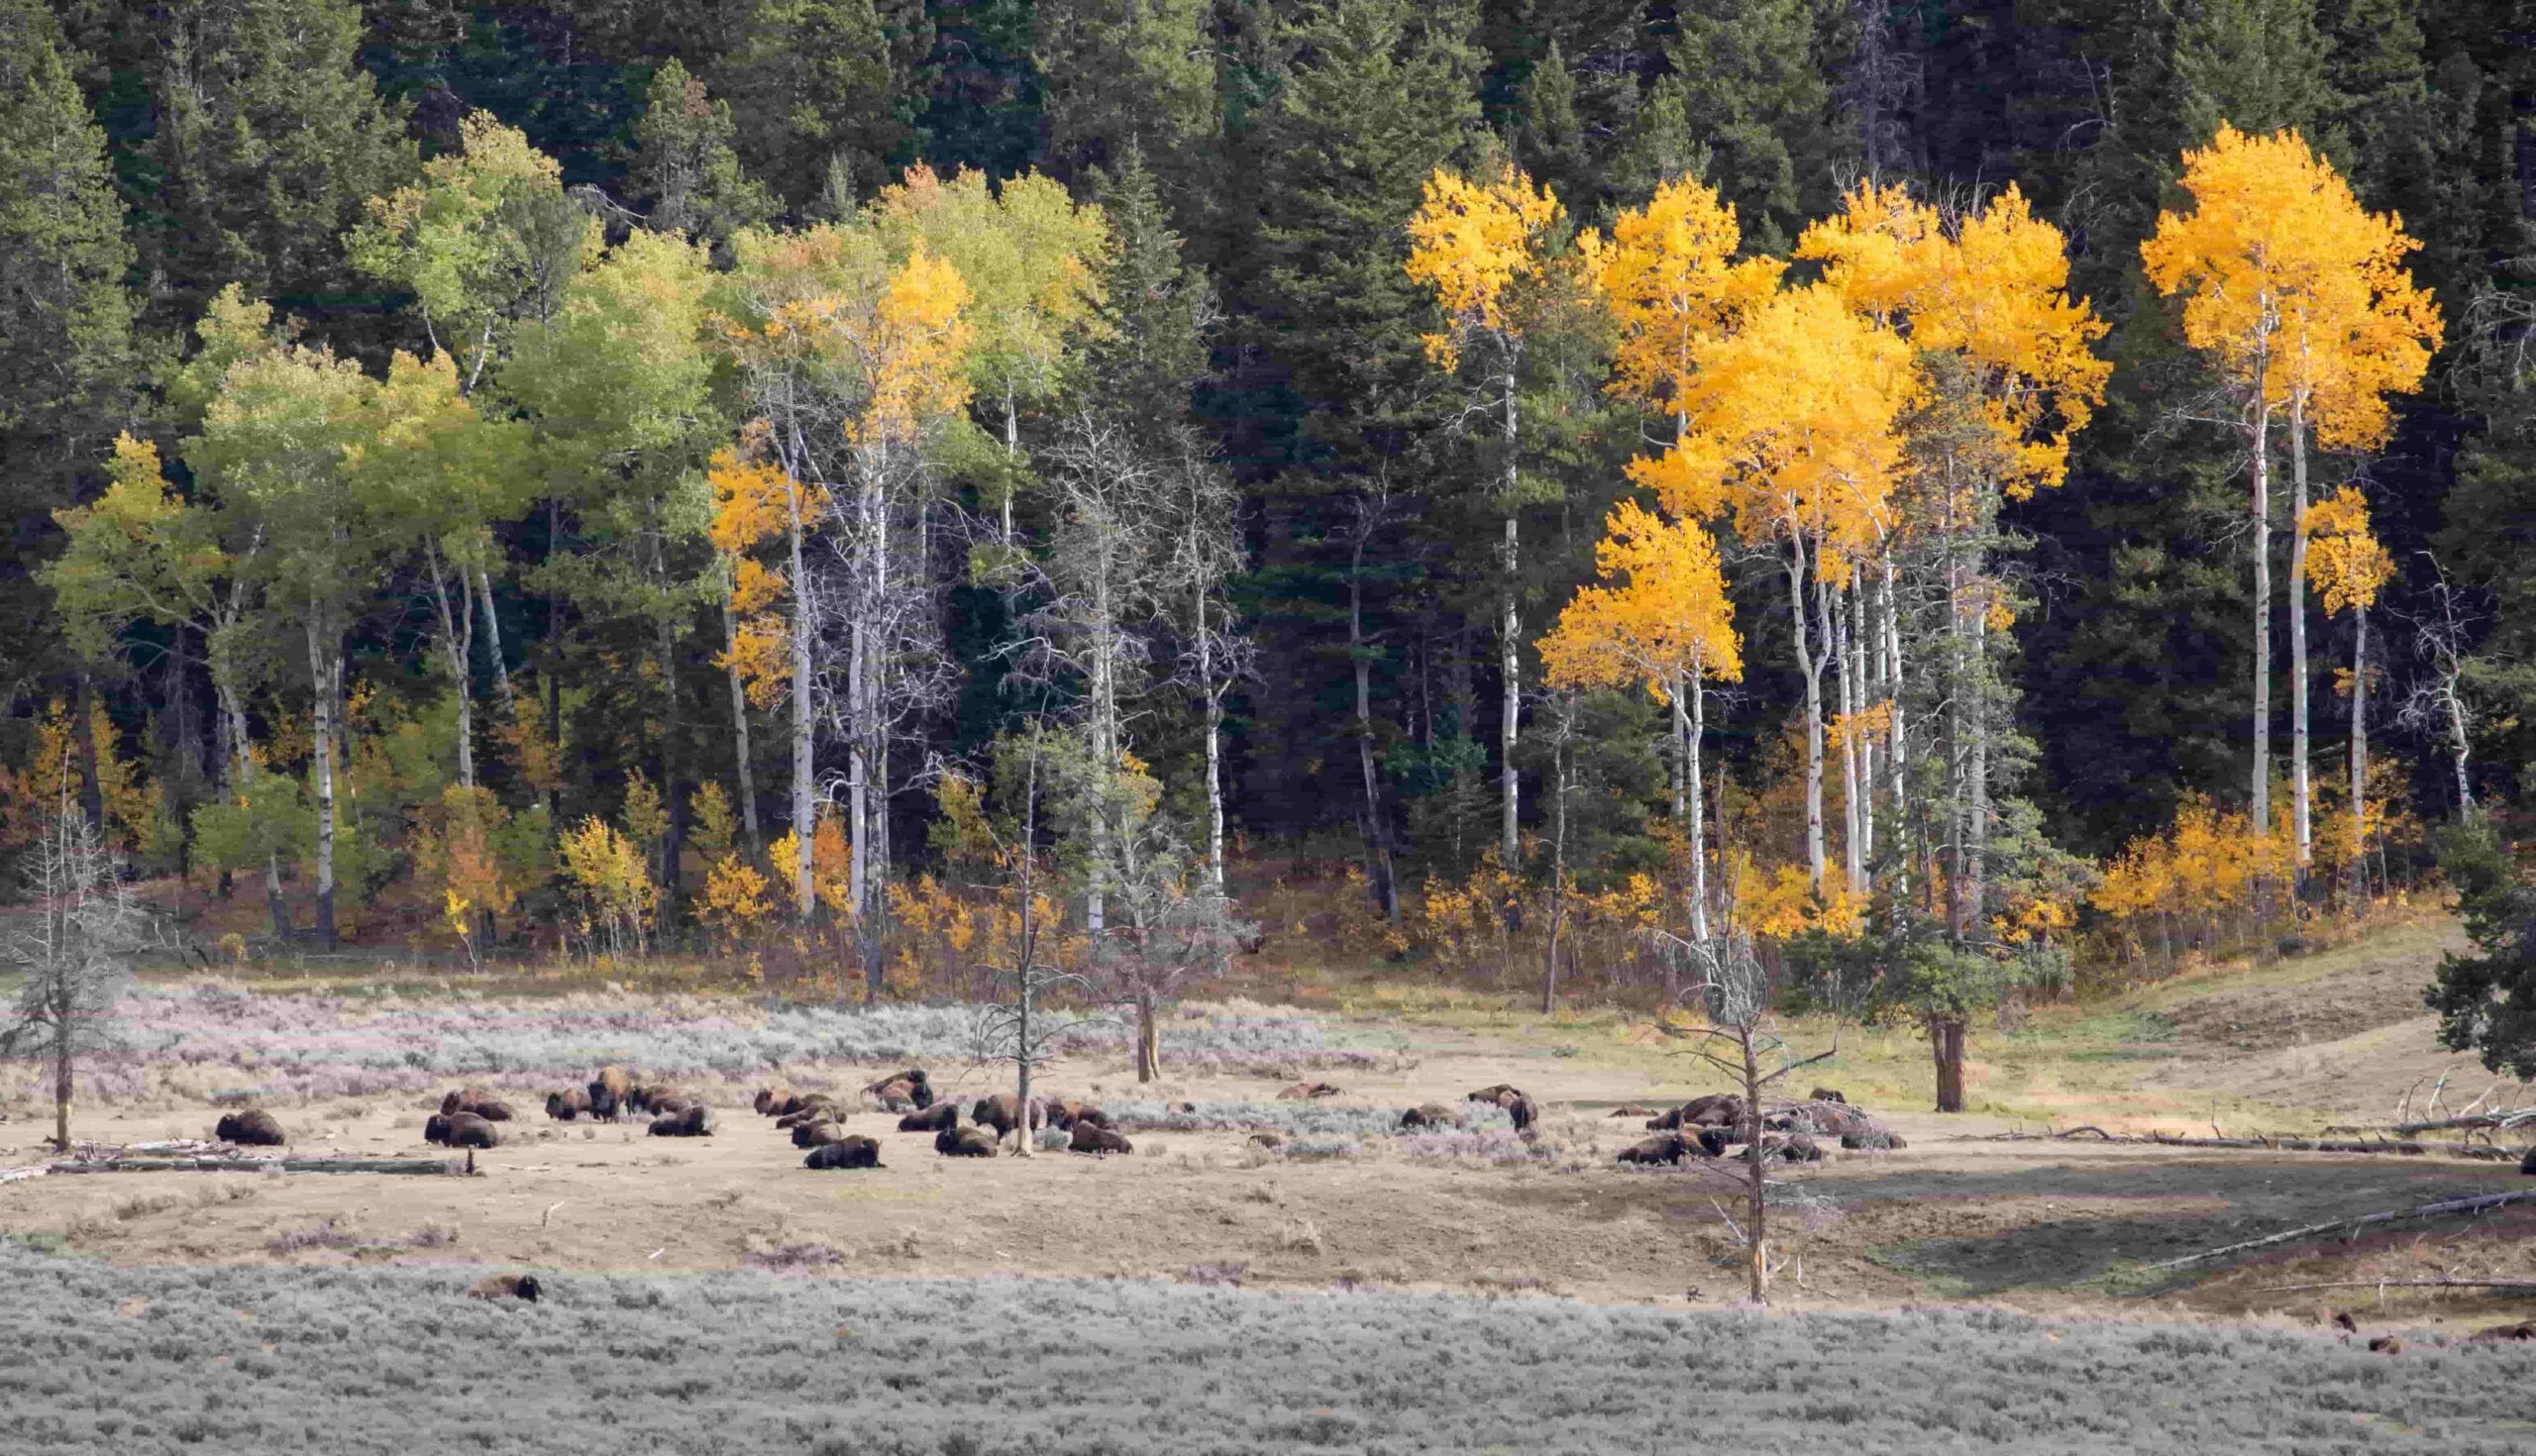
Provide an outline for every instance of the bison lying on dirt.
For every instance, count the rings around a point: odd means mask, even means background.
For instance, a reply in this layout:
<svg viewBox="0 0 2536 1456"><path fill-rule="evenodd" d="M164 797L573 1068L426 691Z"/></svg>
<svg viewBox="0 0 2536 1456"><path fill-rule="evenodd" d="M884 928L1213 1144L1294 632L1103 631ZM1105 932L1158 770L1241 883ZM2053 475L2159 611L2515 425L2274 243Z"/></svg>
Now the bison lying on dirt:
<svg viewBox="0 0 2536 1456"><path fill-rule="evenodd" d="M864 1093L888 1110L925 1110L935 1100L927 1073L921 1069L908 1069L867 1085L863 1090Z"/></svg>
<svg viewBox="0 0 2536 1456"><path fill-rule="evenodd" d="M1691 1126L1740 1128L1745 1117L1745 1106L1743 1096L1729 1093L1702 1095L1645 1123L1648 1130L1669 1131Z"/></svg>
<svg viewBox="0 0 2536 1456"><path fill-rule="evenodd" d="M1617 1158L1623 1164L1678 1166L1684 1158L1691 1155L1692 1144L1679 1134L1662 1134L1641 1141L1622 1151Z"/></svg>
<svg viewBox="0 0 2536 1456"><path fill-rule="evenodd" d="M1070 1147L1071 1152L1104 1155L1112 1153L1132 1154L1132 1145L1127 1138L1111 1130L1087 1121L1077 1122L1073 1129Z"/></svg>
<svg viewBox="0 0 2536 1456"><path fill-rule="evenodd" d="M217 1122L214 1136L218 1141L249 1146L278 1146L285 1143L286 1137L277 1119L270 1113L261 1109L250 1110L223 1115Z"/></svg>
<svg viewBox="0 0 2536 1456"><path fill-rule="evenodd" d="M1044 1122L1044 1108L1039 1099L1032 1097L1025 1111L1012 1093L997 1093L979 1099L971 1111L971 1119L982 1126L994 1128L997 1138L1008 1135L1018 1126L1034 1131Z"/></svg>
<svg viewBox="0 0 2536 1456"><path fill-rule="evenodd" d="M792 1145L797 1148L809 1149L845 1141L849 1136L840 1122L823 1120L798 1125L792 1130Z"/></svg>
<svg viewBox="0 0 2536 1456"><path fill-rule="evenodd" d="M1460 1117L1445 1105L1434 1103L1426 1103L1404 1111L1399 1123L1401 1129L1406 1130L1426 1127L1443 1127L1460 1125Z"/></svg>
<svg viewBox="0 0 2536 1456"><path fill-rule="evenodd" d="M491 1275L466 1291L468 1298L486 1300L506 1299L514 1299L530 1302L539 1301L543 1289L535 1275Z"/></svg>
<svg viewBox="0 0 2536 1456"><path fill-rule="evenodd" d="M854 1135L814 1148L804 1160L804 1167L814 1170L875 1169L883 1166L879 1160L880 1146L876 1140L866 1136Z"/></svg>
<svg viewBox="0 0 2536 1456"><path fill-rule="evenodd" d="M546 1109L551 1119L562 1121L574 1121L592 1112L591 1103L586 1092L581 1089L569 1089L548 1093Z"/></svg>
<svg viewBox="0 0 2536 1456"><path fill-rule="evenodd" d="M954 1128L958 1125L959 1108L955 1102L940 1101L920 1112L913 1112L901 1117L898 1126L899 1131L907 1132L941 1131Z"/></svg>
<svg viewBox="0 0 2536 1456"><path fill-rule="evenodd" d="M444 1115L469 1112L494 1122L513 1121L513 1113L508 1105L481 1088L470 1087L447 1092L441 1100L439 1111Z"/></svg>
<svg viewBox="0 0 2536 1456"><path fill-rule="evenodd" d="M1277 1094L1278 1099L1318 1099L1340 1095L1341 1089L1325 1082L1296 1084L1285 1089Z"/></svg>
<svg viewBox="0 0 2536 1456"><path fill-rule="evenodd" d="M791 1109L779 1116L776 1125L781 1130L788 1130L806 1122L821 1120L844 1120L846 1110L831 1097L822 1092L796 1097L791 1104Z"/></svg>
<svg viewBox="0 0 2536 1456"><path fill-rule="evenodd" d="M653 1136L684 1137L712 1136L713 1128L710 1108L699 1103L689 1104L682 1102L679 1110L656 1117L649 1126L649 1134Z"/></svg>
<svg viewBox="0 0 2536 1456"><path fill-rule="evenodd" d="M935 1149L939 1155L955 1157L994 1157L996 1152L996 1141L979 1127L944 1128L935 1138Z"/></svg>
<svg viewBox="0 0 2536 1456"><path fill-rule="evenodd" d="M427 1142L453 1147L489 1149L500 1145L500 1134L491 1122L474 1113L460 1111L446 1114L435 1114L425 1120L424 1137Z"/></svg>

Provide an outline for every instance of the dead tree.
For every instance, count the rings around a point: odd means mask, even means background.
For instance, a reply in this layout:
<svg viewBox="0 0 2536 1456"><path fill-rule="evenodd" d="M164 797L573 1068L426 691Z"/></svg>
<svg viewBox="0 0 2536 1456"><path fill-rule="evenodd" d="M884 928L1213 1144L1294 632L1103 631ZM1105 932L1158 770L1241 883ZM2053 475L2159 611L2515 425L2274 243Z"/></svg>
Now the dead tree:
<svg viewBox="0 0 2536 1456"><path fill-rule="evenodd" d="M142 944L147 918L121 880L116 856L101 842L93 822L66 806L44 825L29 858L25 886L30 905L0 940L0 958L25 976L9 1020L0 1027L0 1057L24 1057L50 1064L53 1081L56 1148L69 1151L69 1118L78 1057L116 1045L115 1009L130 975L130 959Z"/></svg>

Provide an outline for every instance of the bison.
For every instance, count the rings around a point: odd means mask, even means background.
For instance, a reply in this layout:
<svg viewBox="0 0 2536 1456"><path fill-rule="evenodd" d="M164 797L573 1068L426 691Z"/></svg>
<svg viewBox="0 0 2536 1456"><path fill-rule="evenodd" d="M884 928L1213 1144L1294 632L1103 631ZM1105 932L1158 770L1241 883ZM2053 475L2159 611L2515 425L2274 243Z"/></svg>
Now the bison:
<svg viewBox="0 0 2536 1456"><path fill-rule="evenodd" d="M1622 1151L1617 1160L1623 1164L1679 1166L1686 1157L1691 1155L1692 1144L1680 1134L1663 1134L1640 1141Z"/></svg>
<svg viewBox="0 0 2536 1456"><path fill-rule="evenodd" d="M1645 1123L1649 1130L1674 1130L1688 1126L1739 1127L1745 1119L1745 1104L1741 1095L1731 1094L1705 1094Z"/></svg>
<svg viewBox="0 0 2536 1456"><path fill-rule="evenodd" d="M1627 1103L1613 1109L1607 1116L1614 1119L1629 1117L1643 1118L1660 1115L1658 1109L1634 1103Z"/></svg>
<svg viewBox="0 0 2536 1456"><path fill-rule="evenodd" d="M1088 1122L1078 1122L1073 1130L1070 1146L1071 1152L1104 1155L1112 1153L1132 1154L1132 1145L1127 1138L1112 1130Z"/></svg>
<svg viewBox="0 0 2536 1456"><path fill-rule="evenodd" d="M287 1140L279 1121L268 1112L261 1109L251 1110L223 1115L218 1121L214 1135L217 1140L234 1144L258 1146L280 1146Z"/></svg>
<svg viewBox="0 0 2536 1456"><path fill-rule="evenodd" d="M1849 1150L1898 1151L1908 1146L1902 1136L1878 1127L1846 1132L1841 1135L1841 1147Z"/></svg>
<svg viewBox="0 0 2536 1456"><path fill-rule="evenodd" d="M891 1110L923 1110L930 1107L935 1099L927 1073L921 1069L911 1068L878 1080L863 1089L864 1093Z"/></svg>
<svg viewBox="0 0 2536 1456"><path fill-rule="evenodd" d="M846 1110L831 1097L825 1094L811 1094L795 1098L790 1110L778 1118L776 1125L780 1130L788 1130L806 1122L821 1120L841 1120Z"/></svg>
<svg viewBox="0 0 2536 1456"><path fill-rule="evenodd" d="M471 1086L445 1093L439 1108L443 1116L468 1111L494 1122L514 1120L509 1106L482 1089Z"/></svg>
<svg viewBox="0 0 2536 1456"><path fill-rule="evenodd" d="M1818 1087L1809 1093L1811 1101L1847 1104L1847 1098L1841 1091Z"/></svg>
<svg viewBox="0 0 2536 1456"><path fill-rule="evenodd" d="M663 1084L636 1089L631 1095L630 1104L634 1110L649 1112L657 1115L683 1112L696 1101L681 1090Z"/></svg>
<svg viewBox="0 0 2536 1456"><path fill-rule="evenodd" d="M938 1154L954 1157L993 1157L996 1152L996 1142L978 1127L955 1127L944 1129L937 1134L934 1145Z"/></svg>
<svg viewBox="0 0 2536 1456"><path fill-rule="evenodd" d="M538 1301L542 1295L542 1287L534 1274L489 1276L467 1291L467 1298L488 1300L506 1299L515 1299L530 1302Z"/></svg>
<svg viewBox="0 0 2536 1456"><path fill-rule="evenodd" d="M800 1096L788 1088L772 1087L759 1090L753 1099L753 1107L759 1114L774 1117L783 1116L792 1111Z"/></svg>
<svg viewBox="0 0 2536 1456"><path fill-rule="evenodd" d="M1405 1110L1398 1125L1404 1130L1426 1127L1439 1127L1459 1125L1460 1118L1449 1108L1437 1103L1427 1103Z"/></svg>
<svg viewBox="0 0 2536 1456"><path fill-rule="evenodd" d="M1727 1129L1710 1127L1695 1128L1700 1155L1711 1159L1723 1157L1734 1138Z"/></svg>
<svg viewBox="0 0 2536 1456"><path fill-rule="evenodd" d="M842 1123L834 1121L818 1121L798 1125L792 1130L792 1142L794 1147L804 1149L819 1147L841 1141L848 1136Z"/></svg>
<svg viewBox="0 0 2536 1456"><path fill-rule="evenodd" d="M1278 1099L1321 1099L1340 1095L1342 1091L1334 1085L1323 1082L1294 1084L1277 1093Z"/></svg>
<svg viewBox="0 0 2536 1456"><path fill-rule="evenodd" d="M1823 1161L1825 1156L1822 1147L1810 1136L1799 1133L1781 1137L1775 1136L1764 1139L1760 1149L1764 1158L1775 1158L1788 1162L1810 1163Z"/></svg>
<svg viewBox="0 0 2536 1456"><path fill-rule="evenodd" d="M426 1120L424 1135L426 1141L454 1148L488 1149L498 1146L501 1140L500 1133L490 1121L471 1112L459 1111L446 1114L435 1114Z"/></svg>
<svg viewBox="0 0 2536 1456"><path fill-rule="evenodd" d="M901 1117L898 1123L898 1130L904 1132L937 1132L957 1127L959 1108L955 1102L940 1101L922 1111L909 1113Z"/></svg>
<svg viewBox="0 0 2536 1456"><path fill-rule="evenodd" d="M586 1092L581 1089L569 1089L548 1093L546 1109L551 1119L562 1121L573 1121L592 1111L591 1101Z"/></svg>
<svg viewBox="0 0 2536 1456"><path fill-rule="evenodd" d="M1096 1105L1080 1098L1063 1098L1051 1097L1044 1100L1043 1109L1047 1126L1070 1131L1077 1121L1091 1121L1095 1126L1109 1127L1113 1125L1110 1115Z"/></svg>
<svg viewBox="0 0 2536 1456"><path fill-rule="evenodd" d="M630 1076L622 1067L610 1066L602 1069L586 1088L593 1115L612 1120L631 1110L630 1102L634 1087Z"/></svg>
<svg viewBox="0 0 2536 1456"><path fill-rule="evenodd" d="M1502 1084L1467 1093L1465 1100L1499 1106L1508 1112L1519 1132L1527 1130L1538 1119L1537 1104L1518 1088Z"/></svg>
<svg viewBox="0 0 2536 1456"><path fill-rule="evenodd" d="M982 1126L993 1127L998 1139L1009 1134L1018 1126L1034 1131L1044 1122L1044 1109L1038 1098L1032 1098L1025 1110L1011 1093L998 1093L981 1098L971 1110L972 1120Z"/></svg>
<svg viewBox="0 0 2536 1456"><path fill-rule="evenodd" d="M655 1117L648 1129L650 1136L691 1137L712 1136L713 1128L710 1108L700 1103L683 1104L679 1110Z"/></svg>
<svg viewBox="0 0 2536 1456"><path fill-rule="evenodd" d="M804 1167L814 1170L875 1169L884 1166L879 1162L880 1144L869 1136L851 1135L814 1148L804 1160Z"/></svg>

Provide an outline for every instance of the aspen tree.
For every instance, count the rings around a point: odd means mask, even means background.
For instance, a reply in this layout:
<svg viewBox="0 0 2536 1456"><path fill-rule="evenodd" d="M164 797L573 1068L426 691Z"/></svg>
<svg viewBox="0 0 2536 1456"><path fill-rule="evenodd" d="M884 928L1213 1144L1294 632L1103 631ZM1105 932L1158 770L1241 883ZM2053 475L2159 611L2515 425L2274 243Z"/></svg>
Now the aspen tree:
<svg viewBox="0 0 2536 1456"><path fill-rule="evenodd" d="M2303 565L2329 618L2348 608L2354 620L2353 656L2349 681L2351 732L2348 754L2351 860L2355 906L2365 898L2358 891L2366 882L2361 868L2366 845L2367 730L2369 612L2382 586L2394 575L2394 563L2373 533L2367 501L2356 487L2347 486L2310 509L2299 523L2311 546Z"/></svg>

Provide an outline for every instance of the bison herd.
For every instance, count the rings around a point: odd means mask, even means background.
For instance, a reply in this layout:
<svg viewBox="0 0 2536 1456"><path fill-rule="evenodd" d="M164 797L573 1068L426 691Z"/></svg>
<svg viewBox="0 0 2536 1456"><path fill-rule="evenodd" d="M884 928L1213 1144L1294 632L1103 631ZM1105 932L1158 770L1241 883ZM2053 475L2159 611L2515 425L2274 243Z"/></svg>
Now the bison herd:
<svg viewBox="0 0 2536 1456"><path fill-rule="evenodd" d="M1025 1103L1009 1092L985 1095L968 1108L965 1124L959 1102L937 1096L926 1071L910 1068L867 1085L861 1091L871 1109L901 1112L896 1130L906 1133L932 1133L935 1152L944 1157L993 1157L1006 1136L1031 1136L1046 1127L1069 1133L1069 1150L1099 1156L1133 1153L1132 1143L1112 1129L1109 1114L1080 1099L1034 1096ZM760 1090L753 1099L754 1108L792 1136L794 1147L808 1150L803 1165L814 1170L880 1169L880 1144L874 1137L846 1132L848 1116L857 1109L833 1094L773 1087Z"/></svg>
<svg viewBox="0 0 2536 1456"><path fill-rule="evenodd" d="M1827 1155L1819 1138L1837 1136L1845 1150L1898 1150L1905 1146L1904 1139L1851 1106L1839 1091L1817 1088L1808 1100L1754 1116L1744 1098L1733 1093L1706 1094L1647 1119L1643 1126L1659 1135L1638 1142L1618 1155L1622 1165L1679 1165L1687 1158L1719 1159L1737 1145L1766 1161L1819 1162ZM1612 1116L1634 1115L1646 1109L1624 1106Z"/></svg>

